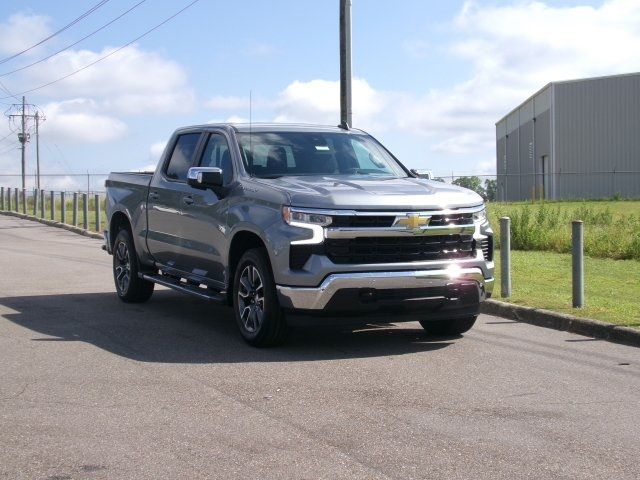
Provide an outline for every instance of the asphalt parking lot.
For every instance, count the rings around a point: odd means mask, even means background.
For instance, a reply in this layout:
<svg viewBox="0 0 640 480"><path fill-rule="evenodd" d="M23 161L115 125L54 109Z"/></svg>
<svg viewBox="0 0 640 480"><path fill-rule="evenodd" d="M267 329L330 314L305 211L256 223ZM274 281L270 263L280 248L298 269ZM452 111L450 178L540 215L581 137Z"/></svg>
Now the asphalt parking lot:
<svg viewBox="0 0 640 480"><path fill-rule="evenodd" d="M99 248L102 242L30 221L0 215L0 478L12 479L195 478L387 479L436 478L616 478L640 479L640 419L640 349L482 315L476 327L462 338L428 337L417 323L389 324L352 329L320 328L295 330L286 346L262 351L245 345L236 330L230 310L159 288L147 305L125 305L115 297L109 256Z"/></svg>

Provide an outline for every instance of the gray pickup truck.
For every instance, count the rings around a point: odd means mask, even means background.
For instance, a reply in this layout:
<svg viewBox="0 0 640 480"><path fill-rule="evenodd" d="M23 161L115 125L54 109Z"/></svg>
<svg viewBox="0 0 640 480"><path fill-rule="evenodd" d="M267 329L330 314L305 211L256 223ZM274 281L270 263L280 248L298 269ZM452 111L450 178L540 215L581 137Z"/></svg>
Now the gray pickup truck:
<svg viewBox="0 0 640 480"><path fill-rule="evenodd" d="M472 191L423 178L416 171L407 169L379 142L361 130L332 127L270 124L211 124L178 129L170 139L154 173L112 173L106 182L108 226L104 247L113 257L113 273L118 297L127 303L148 301L156 284L232 306L242 337L255 347L282 343L290 326L309 324L418 321L426 331L439 335L458 335L470 329L477 318L480 302L491 295L493 284L493 235L481 197Z"/></svg>

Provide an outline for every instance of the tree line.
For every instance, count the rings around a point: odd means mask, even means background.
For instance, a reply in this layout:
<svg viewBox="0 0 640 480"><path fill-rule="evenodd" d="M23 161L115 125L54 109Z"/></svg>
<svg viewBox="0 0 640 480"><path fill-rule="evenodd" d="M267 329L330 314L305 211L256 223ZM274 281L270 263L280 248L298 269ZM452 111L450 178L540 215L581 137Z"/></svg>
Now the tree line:
<svg viewBox="0 0 640 480"><path fill-rule="evenodd" d="M495 201L497 193L497 181L494 179L485 179L484 184L478 176L464 176L456 178L452 182L452 184L472 190L479 194L481 196L487 201ZM438 177L434 179L441 182L446 182L443 178Z"/></svg>

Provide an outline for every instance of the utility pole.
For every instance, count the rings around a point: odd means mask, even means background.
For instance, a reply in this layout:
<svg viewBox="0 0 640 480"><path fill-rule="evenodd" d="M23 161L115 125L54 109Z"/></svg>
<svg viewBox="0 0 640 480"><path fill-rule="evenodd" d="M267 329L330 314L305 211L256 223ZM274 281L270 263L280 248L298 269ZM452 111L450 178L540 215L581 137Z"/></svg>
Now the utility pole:
<svg viewBox="0 0 640 480"><path fill-rule="evenodd" d="M40 118L39 113L40 112L36 111L35 116L35 123L36 145L36 179L37 189L40 190L40 169L39 146L39 126Z"/></svg>
<svg viewBox="0 0 640 480"><path fill-rule="evenodd" d="M22 189L26 189L26 145L30 139L30 122L34 119L35 127L35 131L37 139L36 150L36 160L37 164L36 168L37 182L37 187L40 188L39 139L39 125L46 119L35 105L27 104L24 95L20 104L13 104L6 113L11 124L15 125L19 117L20 122L20 128L17 136L21 146L21 167Z"/></svg>
<svg viewBox="0 0 640 480"><path fill-rule="evenodd" d="M352 70L351 53L351 0L340 0L340 112L340 127L347 129L353 126L352 121Z"/></svg>
<svg viewBox="0 0 640 480"><path fill-rule="evenodd" d="M25 146L27 139L25 129L26 124L25 119L25 109L26 107L25 96L22 96L21 122L21 135L19 135L19 140L21 143L21 157L22 185L22 189L26 189L26 180L25 169L26 165L25 152Z"/></svg>

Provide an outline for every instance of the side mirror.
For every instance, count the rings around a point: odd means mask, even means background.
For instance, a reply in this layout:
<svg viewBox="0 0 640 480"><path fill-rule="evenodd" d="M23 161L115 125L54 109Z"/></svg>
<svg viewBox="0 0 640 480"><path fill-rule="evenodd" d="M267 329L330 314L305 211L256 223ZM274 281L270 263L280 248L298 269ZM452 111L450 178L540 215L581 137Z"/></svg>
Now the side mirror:
<svg viewBox="0 0 640 480"><path fill-rule="evenodd" d="M222 169L214 167L193 167L188 169L187 183L194 188L204 189L212 187L222 187L224 182Z"/></svg>
<svg viewBox="0 0 640 480"><path fill-rule="evenodd" d="M416 177L431 180L434 178L431 170L421 169L411 169L410 172Z"/></svg>

